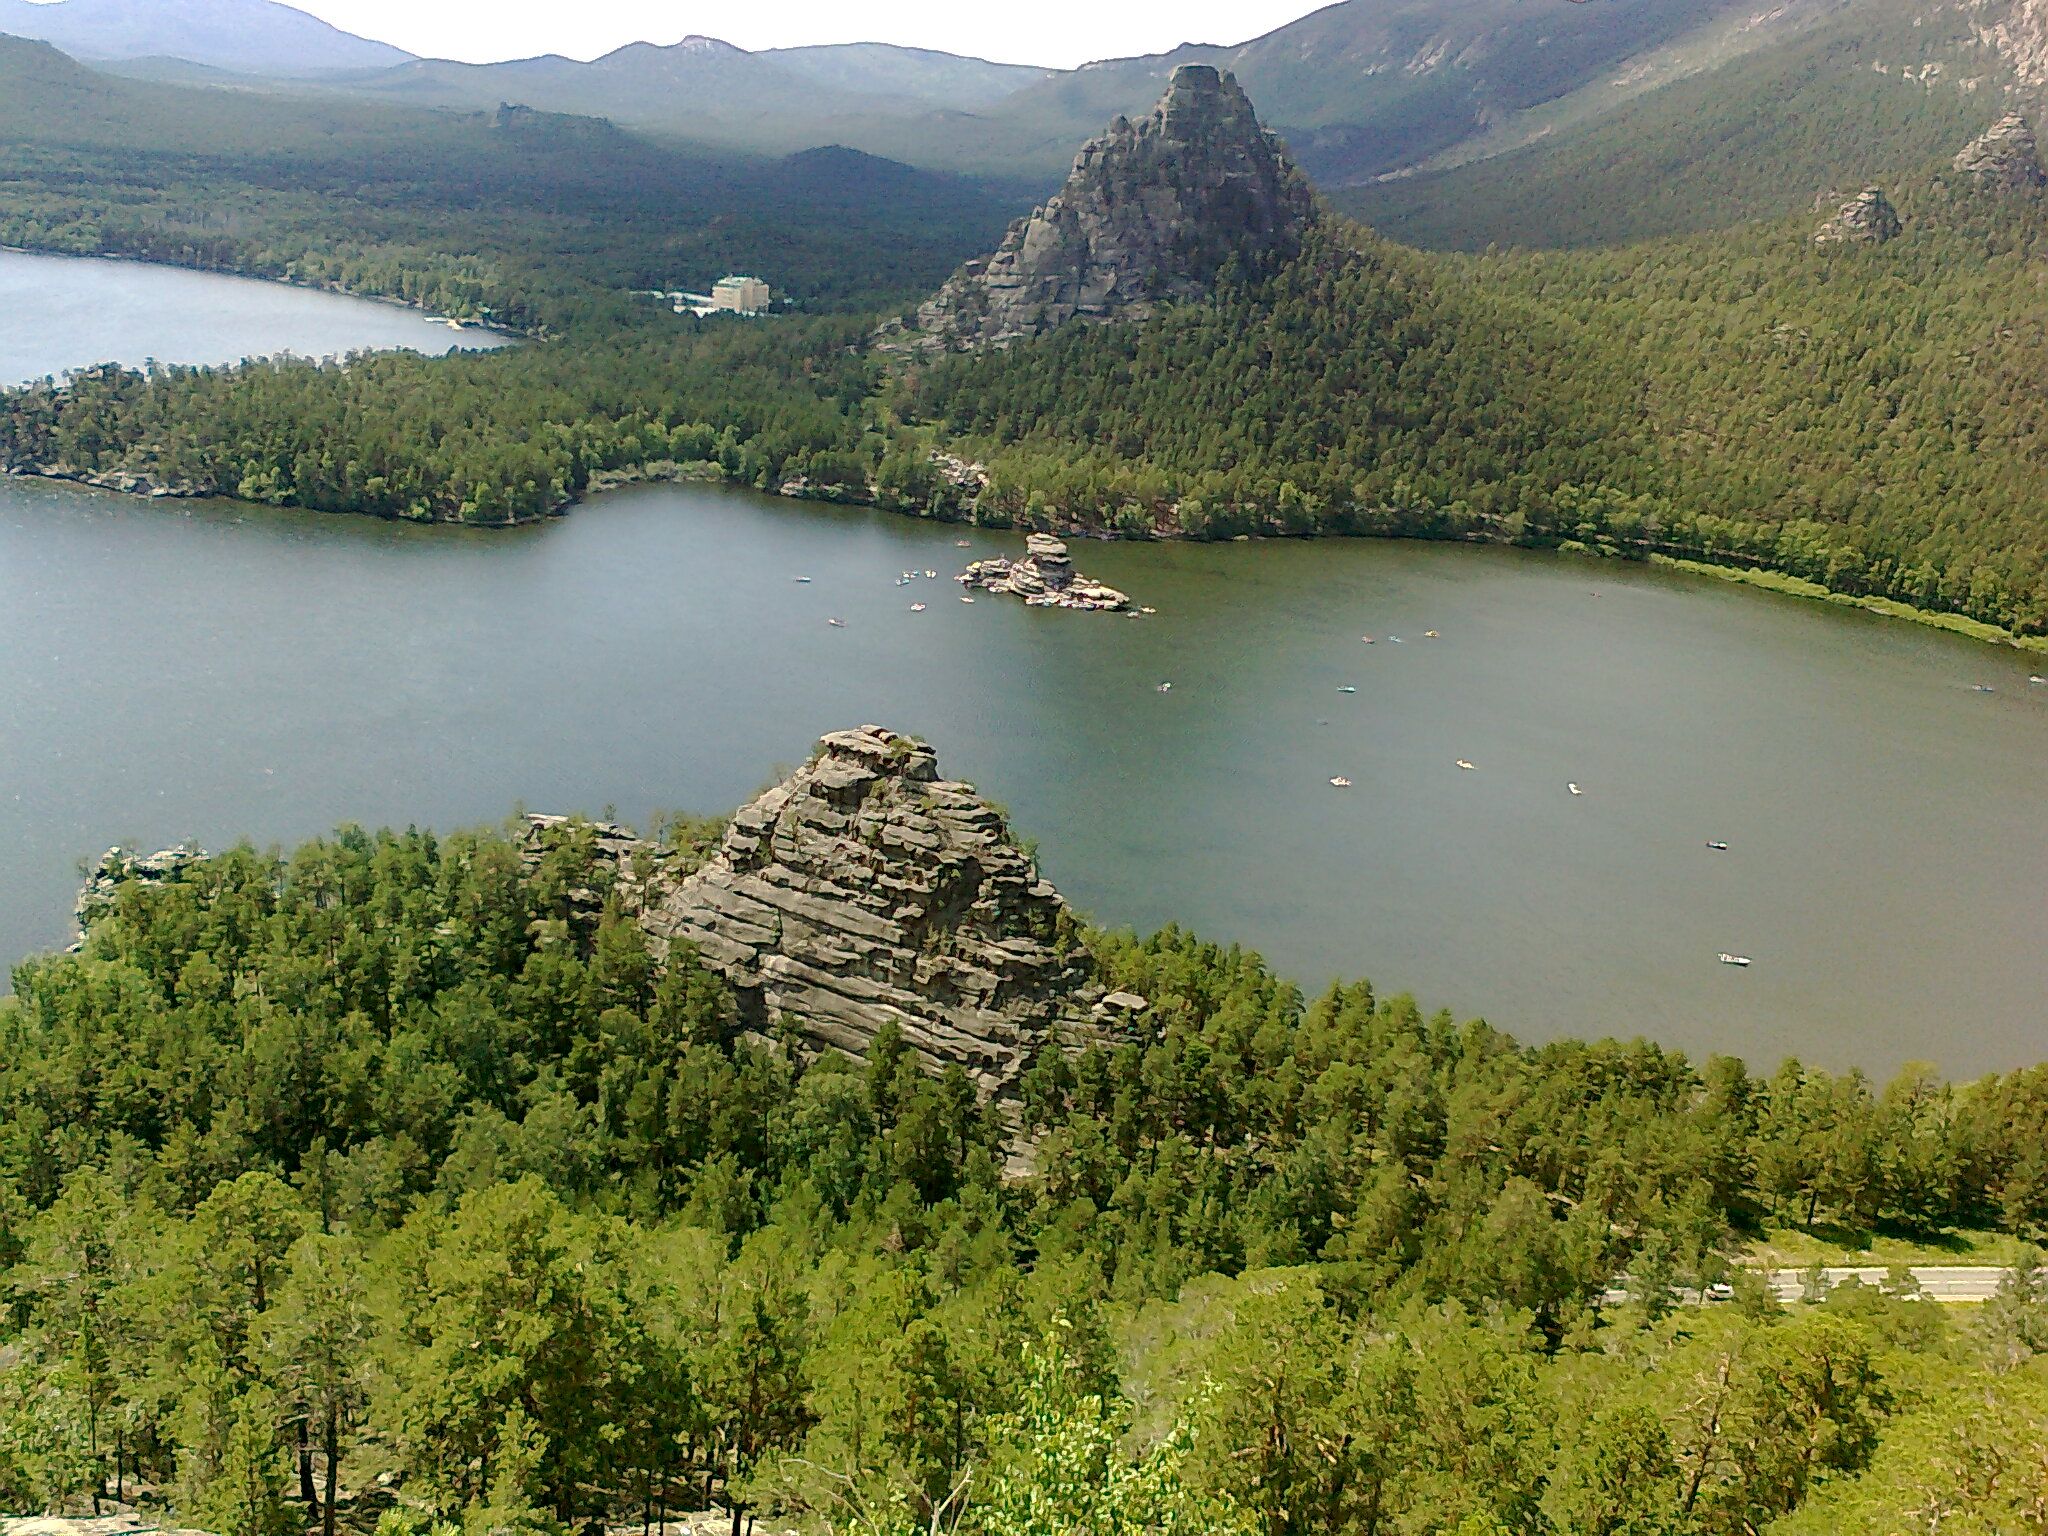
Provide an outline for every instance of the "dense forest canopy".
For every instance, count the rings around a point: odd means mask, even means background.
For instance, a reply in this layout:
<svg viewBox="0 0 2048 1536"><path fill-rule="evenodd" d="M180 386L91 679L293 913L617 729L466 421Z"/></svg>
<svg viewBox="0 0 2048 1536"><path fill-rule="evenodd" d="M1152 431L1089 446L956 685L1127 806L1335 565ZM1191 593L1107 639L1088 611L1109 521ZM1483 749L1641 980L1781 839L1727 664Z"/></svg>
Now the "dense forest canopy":
<svg viewBox="0 0 2048 1536"><path fill-rule="evenodd" d="M1961 1222L2048 1234L2048 1072L1950 1086L1915 1067L1884 1086L1787 1062L1767 1072L1618 1041L1530 1046L1352 983L1307 1000L1251 955L1179 933L1089 936L1106 980L1153 1001L1141 1042L1042 1054L1011 1113L980 1106L960 1076L930 1077L886 1034L866 1061L811 1061L740 1035L727 989L685 952L654 960L588 830L570 824L533 860L502 835L341 832L282 857L245 848L113 892L79 953L25 962L0 1022L0 1508L72 1507L137 1495L217 1532L281 1532L317 1519L536 1533L709 1505L838 1529L1123 1530L1405 1533L1879 1531L1932 1493L1967 1531L2030 1530L2048 1486L2027 1448L2048 1442L2048 1293L2022 1270L1978 1316L1855 1286L1786 1313L1730 1257L1764 1220L1883 1228L1933 1241ZM1739 1300L1701 1311L1674 1289L1724 1281ZM1029 1177L1002 1171L1021 1134L1036 1145ZM2008 1473L1956 1485L1951 1470L1991 1458Z"/></svg>

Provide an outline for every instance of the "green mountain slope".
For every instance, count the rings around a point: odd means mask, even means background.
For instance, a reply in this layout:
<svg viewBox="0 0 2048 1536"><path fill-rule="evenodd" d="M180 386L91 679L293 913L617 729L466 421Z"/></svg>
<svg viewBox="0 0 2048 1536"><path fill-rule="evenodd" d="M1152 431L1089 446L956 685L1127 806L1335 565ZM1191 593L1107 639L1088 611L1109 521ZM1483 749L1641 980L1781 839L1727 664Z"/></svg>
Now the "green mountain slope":
<svg viewBox="0 0 2048 1536"><path fill-rule="evenodd" d="M1516 152L1446 170L1332 191L1334 203L1397 239L1426 246L1476 249L1495 242L1545 246L1600 244L1718 227L1805 210L1822 189L1856 185L1947 157L2006 110L2003 93L2014 78L2006 61L1982 45L1973 16L1889 0L1864 0L1831 23L1778 49L1751 54L1710 73L1679 80L1577 129Z"/></svg>
<svg viewBox="0 0 2048 1536"><path fill-rule="evenodd" d="M2048 337L2038 279L2048 253L2048 195L1998 199L1915 180L1896 187L1907 233L1881 247L1816 248L1811 215L1759 228L1594 252L1459 259L1425 256L1335 224L1280 278L1131 327L1069 330L1007 351L946 360L907 383L902 408L990 467L979 515L1028 524L1191 534L1352 532L1597 544L1624 553L1686 556L1787 572L1840 591L1947 609L2033 635L2048 632Z"/></svg>

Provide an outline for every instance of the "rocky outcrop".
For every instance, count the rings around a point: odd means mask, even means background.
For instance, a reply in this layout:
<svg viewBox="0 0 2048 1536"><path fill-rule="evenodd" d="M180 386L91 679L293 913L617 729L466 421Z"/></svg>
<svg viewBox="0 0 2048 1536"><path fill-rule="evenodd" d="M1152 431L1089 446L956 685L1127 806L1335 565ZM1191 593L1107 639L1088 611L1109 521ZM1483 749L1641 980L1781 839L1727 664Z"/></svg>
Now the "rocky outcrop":
<svg viewBox="0 0 2048 1536"><path fill-rule="evenodd" d="M1026 556L1015 561L1000 557L972 562L957 579L967 587L1020 597L1030 606L1099 611L1124 611L1131 605L1125 593L1077 573L1065 542L1046 534L1028 534Z"/></svg>
<svg viewBox="0 0 2048 1536"><path fill-rule="evenodd" d="M1977 14L1976 30L1982 41L1991 47L2026 85L2037 87L2048 86L2048 0L1968 0L1969 8Z"/></svg>
<svg viewBox="0 0 2048 1536"><path fill-rule="evenodd" d="M1228 261L1253 271L1294 254L1313 215L1312 192L1279 143L1260 126L1252 105L1233 77L1207 65L1182 65L1151 115L1136 123L1120 118L1082 150L1062 191L1032 215L1015 223L997 253L966 265L919 309L912 332L891 339L927 348L1000 345L1053 330L1070 322L1143 318L1167 302L1205 297Z"/></svg>
<svg viewBox="0 0 2048 1536"><path fill-rule="evenodd" d="M670 946L687 943L737 994L743 1028L771 1038L793 1035L809 1050L864 1055L884 1026L893 1024L928 1068L961 1067L984 1097L1007 1100L1038 1050L1116 1032L1144 1006L1127 996L1109 1004L1065 903L1012 838L1000 812L966 783L943 780L929 746L878 726L825 736L809 764L735 814L713 856L682 876L622 828L576 824L617 872L617 890L664 955ZM565 825L559 818L532 818L527 853L536 861Z"/></svg>
<svg viewBox="0 0 2048 1536"><path fill-rule="evenodd" d="M1881 188L1872 184L1840 204L1836 212L1817 229L1813 237L1815 244L1858 243L1882 243L1900 235L1903 227L1897 212Z"/></svg>
<svg viewBox="0 0 2048 1536"><path fill-rule="evenodd" d="M1980 189L2002 193L2025 192L2048 186L2048 170L2044 170L2036 135L2022 114L2011 112L1965 148L1954 160L1954 169L1970 179Z"/></svg>
<svg viewBox="0 0 2048 1536"><path fill-rule="evenodd" d="M74 913L81 935L110 909L121 886L130 882L159 886L180 880L187 870L206 861L207 855L195 846L183 845L148 855L136 855L117 847L108 850L88 875L75 904Z"/></svg>

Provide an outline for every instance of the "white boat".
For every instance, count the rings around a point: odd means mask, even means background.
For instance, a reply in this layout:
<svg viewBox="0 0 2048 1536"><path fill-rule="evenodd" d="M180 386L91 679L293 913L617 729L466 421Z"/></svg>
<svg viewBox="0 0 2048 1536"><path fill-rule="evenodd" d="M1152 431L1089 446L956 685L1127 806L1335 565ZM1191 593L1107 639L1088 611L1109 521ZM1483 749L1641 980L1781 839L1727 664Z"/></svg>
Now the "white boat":
<svg viewBox="0 0 2048 1536"><path fill-rule="evenodd" d="M844 619L836 618L829 618L827 622L830 627L841 628L846 627Z"/></svg>
<svg viewBox="0 0 2048 1536"><path fill-rule="evenodd" d="M1723 841L1710 841L1705 845L1711 850L1724 852L1729 850L1730 845Z"/></svg>
<svg viewBox="0 0 2048 1536"><path fill-rule="evenodd" d="M1434 639L1440 637L1439 632L1434 630L1430 630L1425 632L1424 638Z"/></svg>
<svg viewBox="0 0 2048 1536"><path fill-rule="evenodd" d="M1358 690L1355 686L1346 685L1340 686L1337 690L1340 694L1351 695L1356 694Z"/></svg>
<svg viewBox="0 0 2048 1536"><path fill-rule="evenodd" d="M959 599L963 603L972 604L976 600L971 596L964 595Z"/></svg>
<svg viewBox="0 0 2048 1536"><path fill-rule="evenodd" d="M800 584L811 584L813 578L806 576L797 576L793 578L795 583Z"/></svg>
<svg viewBox="0 0 2048 1536"><path fill-rule="evenodd" d="M1144 615L1156 615L1158 611L1155 607L1145 606L1137 610Z"/></svg>
<svg viewBox="0 0 2048 1536"><path fill-rule="evenodd" d="M913 603L910 607L910 611L914 613L921 613L927 611L927 605L921 602Z"/></svg>
<svg viewBox="0 0 2048 1536"><path fill-rule="evenodd" d="M1469 760L1458 759L1456 765L1459 769L1467 771L1476 771L1476 764Z"/></svg>
<svg viewBox="0 0 2048 1536"><path fill-rule="evenodd" d="M928 579L936 579L937 575L936 570L930 569L926 569L923 574Z"/></svg>
<svg viewBox="0 0 2048 1536"><path fill-rule="evenodd" d="M1352 781L1347 777L1337 776L1332 778L1328 781L1333 787L1344 788L1352 787Z"/></svg>
<svg viewBox="0 0 2048 1536"><path fill-rule="evenodd" d="M1155 691L1163 694L1171 691L1173 686L1171 682L1162 682L1156 686Z"/></svg>
<svg viewBox="0 0 2048 1536"><path fill-rule="evenodd" d="M1583 792L1580 786L1575 782L1570 782L1567 787L1571 795L1576 796L1580 796Z"/></svg>
<svg viewBox="0 0 2048 1536"><path fill-rule="evenodd" d="M2048 685L2048 676L2037 675L2029 676L2029 683L2033 685Z"/></svg>
<svg viewBox="0 0 2048 1536"><path fill-rule="evenodd" d="M1748 968L1753 964L1749 957L1732 954L1724 952L1719 955L1719 962L1725 965L1741 968Z"/></svg>
<svg viewBox="0 0 2048 1536"><path fill-rule="evenodd" d="M1361 636L1362 642L1369 645L1376 643L1374 637L1370 636Z"/></svg>
<svg viewBox="0 0 2048 1536"><path fill-rule="evenodd" d="M955 547L964 548L971 547L971 541L966 539L955 540Z"/></svg>

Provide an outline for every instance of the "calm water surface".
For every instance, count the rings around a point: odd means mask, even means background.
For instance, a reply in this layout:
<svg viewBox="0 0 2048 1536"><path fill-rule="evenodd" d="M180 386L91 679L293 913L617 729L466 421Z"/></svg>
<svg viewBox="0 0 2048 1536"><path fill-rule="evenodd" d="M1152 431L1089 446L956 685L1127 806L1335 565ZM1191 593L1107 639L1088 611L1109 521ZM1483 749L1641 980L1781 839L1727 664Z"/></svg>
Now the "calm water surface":
<svg viewBox="0 0 2048 1536"><path fill-rule="evenodd" d="M117 260L0 251L0 387L101 363L219 364L288 352L315 358L345 355L351 351L402 348L430 354L503 345L504 338L468 329L458 333L404 307L276 284Z"/></svg>
<svg viewBox="0 0 2048 1536"><path fill-rule="evenodd" d="M731 808L828 729L874 720L933 738L945 767L1008 803L1057 884L1101 921L1147 927L1174 919L1259 948L1305 984L1356 974L1526 1035L1642 1032L1681 1047L1884 1069L1920 1057L1962 1074L2048 1056L2048 689L2029 685L2030 659L1898 623L1682 577L1516 552L1368 542L1080 549L1083 566L1160 609L1150 620L1036 611L988 597L964 606L947 576L1012 541L890 518L694 487L614 495L547 526L489 534L233 508L161 506L17 480L0 493L0 953L63 942L79 861L112 844L291 842L345 821L452 826L499 820L514 806L623 814ZM1723 949L1755 957L1746 973L1716 963Z"/></svg>
<svg viewBox="0 0 2048 1536"><path fill-rule="evenodd" d="M1920 1057L1960 1074L2048 1057L2048 689L2027 682L2041 662L1913 627L1701 580L1507 551L1341 542L1190 547L1083 546L1082 566L1161 610L1149 620L1035 611L988 597L964 606L949 578L966 559L1016 543L887 517L692 487L615 495L548 526L487 534L217 506L149 504L74 488L0 480L0 960L66 941L80 863L112 844L292 842L348 821L452 826L498 821L511 810L729 810L827 730L872 720L930 736L946 768L1007 802L1060 887L1101 921L1147 928L1172 920L1258 947L1306 985L1355 974L1524 1034L1643 1033L1682 1047L1887 1068ZM0 381L108 359L200 362L393 346L445 351L452 334L393 306L139 265L0 254ZM1723 949L1755 957L1747 973L1717 964Z"/></svg>

